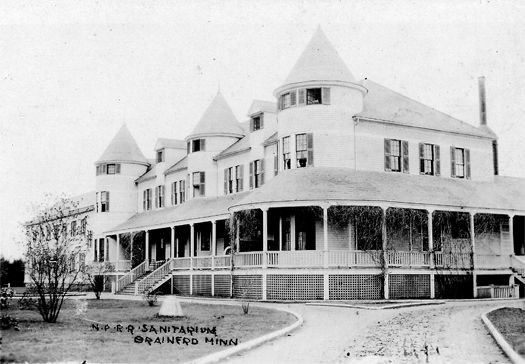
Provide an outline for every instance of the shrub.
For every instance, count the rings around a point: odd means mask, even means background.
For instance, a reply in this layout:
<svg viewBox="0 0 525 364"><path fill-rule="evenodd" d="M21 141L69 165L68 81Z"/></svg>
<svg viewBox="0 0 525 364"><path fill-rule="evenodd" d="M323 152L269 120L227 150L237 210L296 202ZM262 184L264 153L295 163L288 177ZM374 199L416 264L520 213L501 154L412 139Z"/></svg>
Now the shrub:
<svg viewBox="0 0 525 364"><path fill-rule="evenodd" d="M148 291L143 294L143 299L147 302L149 306L153 306L156 304L157 300L157 294L156 294L151 291Z"/></svg>
<svg viewBox="0 0 525 364"><path fill-rule="evenodd" d="M7 314L2 314L2 315L0 319L0 328L3 330L12 328L16 331L19 331L18 322L15 318L12 317Z"/></svg>
<svg viewBox="0 0 525 364"><path fill-rule="evenodd" d="M14 291L10 288L3 288L1 289L0 302L0 309L7 309L9 306L9 302L10 300L13 296L14 295Z"/></svg>

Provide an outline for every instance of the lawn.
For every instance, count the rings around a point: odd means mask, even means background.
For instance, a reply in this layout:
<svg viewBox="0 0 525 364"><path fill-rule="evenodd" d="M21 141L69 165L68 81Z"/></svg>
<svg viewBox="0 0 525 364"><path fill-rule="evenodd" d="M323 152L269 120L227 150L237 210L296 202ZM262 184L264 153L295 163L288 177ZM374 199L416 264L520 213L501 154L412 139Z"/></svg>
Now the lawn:
<svg viewBox="0 0 525 364"><path fill-rule="evenodd" d="M150 308L144 301L110 300L66 300L57 323L53 324L43 323L38 312L17 309L16 302L12 301L10 309L2 311L19 320L19 332L12 329L2 330L0 362L54 362L58 361L95 362L124 362L128 363L149 362L184 362L217 351L224 349L289 325L296 320L293 315L279 311L255 307L251 307L248 314L244 315L240 305L218 305L183 303L182 308L186 318L177 319L156 317L161 304Z"/></svg>
<svg viewBox="0 0 525 364"><path fill-rule="evenodd" d="M525 357L525 310L518 308L507 308L509 307L495 310L491 312L487 315L488 318L516 351L521 355Z"/></svg>

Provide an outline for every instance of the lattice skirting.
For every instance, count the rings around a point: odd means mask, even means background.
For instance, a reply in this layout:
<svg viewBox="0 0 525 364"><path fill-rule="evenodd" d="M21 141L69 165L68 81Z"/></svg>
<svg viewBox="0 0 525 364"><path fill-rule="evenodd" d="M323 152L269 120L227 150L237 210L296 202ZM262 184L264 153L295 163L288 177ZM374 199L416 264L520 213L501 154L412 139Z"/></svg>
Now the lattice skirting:
<svg viewBox="0 0 525 364"><path fill-rule="evenodd" d="M195 295L207 296L211 296L211 290L212 276L210 275L194 275L193 278L193 289L192 294Z"/></svg>
<svg viewBox="0 0 525 364"><path fill-rule="evenodd" d="M188 275L174 275L173 278L173 290L174 294L187 295L191 294L190 293L190 276Z"/></svg>
<svg viewBox="0 0 525 364"><path fill-rule="evenodd" d="M334 300L342 300L365 299L369 300L376 299L381 299L383 296L382 289L383 291L383 278L379 275L344 275L329 275L329 299Z"/></svg>
<svg viewBox="0 0 525 364"><path fill-rule="evenodd" d="M412 298L430 298L430 275L418 274L411 275L409 274L404 275L398 274L389 275L389 296L391 299Z"/></svg>
<svg viewBox="0 0 525 364"><path fill-rule="evenodd" d="M215 296L224 297L230 297L231 285L231 276L229 275L215 275L214 280L215 278L214 285L214 290Z"/></svg>
<svg viewBox="0 0 525 364"><path fill-rule="evenodd" d="M267 299L288 300L322 300L324 295L323 291L324 285L323 275L276 275L272 274L267 276Z"/></svg>
<svg viewBox="0 0 525 364"><path fill-rule="evenodd" d="M233 296L236 298L257 299L262 299L262 275L243 275L241 276L233 276Z"/></svg>

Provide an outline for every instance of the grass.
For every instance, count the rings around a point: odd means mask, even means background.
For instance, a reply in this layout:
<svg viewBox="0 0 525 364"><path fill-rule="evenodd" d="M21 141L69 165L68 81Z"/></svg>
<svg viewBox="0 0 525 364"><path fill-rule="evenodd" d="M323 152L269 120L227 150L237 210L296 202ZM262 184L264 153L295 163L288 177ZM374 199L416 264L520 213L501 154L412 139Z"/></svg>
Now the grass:
<svg viewBox="0 0 525 364"><path fill-rule="evenodd" d="M229 346L212 344L204 340L218 338L226 340L226 344L240 343L286 326L295 321L295 317L285 312L255 307L251 307L248 315L243 314L241 305L230 306L187 303L182 303L182 308L186 317L178 319L155 317L161 305L150 307L143 301L111 300L66 300L56 324L43 323L37 311L19 310L13 300L9 309L2 312L16 318L19 322L20 332L10 329L2 331L0 362L62 362L67 361L108 363L124 362L128 363L151 362L185 362L228 347ZM159 332L161 327L181 326L216 327L216 335L203 333L161 333L149 332L150 324ZM198 344L157 343L135 342L137 336L152 338L181 337L197 340ZM125 329L130 325L134 327L133 335ZM123 326L122 332L117 332L116 327L117 323ZM99 323L100 331L96 331L93 326L95 322ZM106 331L102 330L106 323L110 328ZM140 332L145 324L148 332Z"/></svg>
<svg viewBox="0 0 525 364"><path fill-rule="evenodd" d="M491 312L487 315L488 318L511 345L518 354L525 357L525 310L518 308L507 308L509 307L495 310Z"/></svg>

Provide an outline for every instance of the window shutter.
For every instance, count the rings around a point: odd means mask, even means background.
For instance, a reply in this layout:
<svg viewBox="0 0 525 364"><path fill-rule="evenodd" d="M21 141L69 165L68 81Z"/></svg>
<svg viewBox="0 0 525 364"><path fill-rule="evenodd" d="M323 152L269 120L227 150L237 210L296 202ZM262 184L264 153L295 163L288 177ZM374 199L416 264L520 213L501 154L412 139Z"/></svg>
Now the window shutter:
<svg viewBox="0 0 525 364"><path fill-rule="evenodd" d="M205 172L200 172L200 183L199 188L200 196L205 196Z"/></svg>
<svg viewBox="0 0 525 364"><path fill-rule="evenodd" d="M424 145L423 143L419 143L419 150L420 168L420 174L424 174Z"/></svg>
<svg viewBox="0 0 525 364"><path fill-rule="evenodd" d="M296 90L294 90L290 92L290 104L291 106L295 106L296 105L296 101L297 95Z"/></svg>
<svg viewBox="0 0 525 364"><path fill-rule="evenodd" d="M205 146L206 142L205 144L205 139L200 139L200 151L204 151L206 150Z"/></svg>
<svg viewBox="0 0 525 364"><path fill-rule="evenodd" d="M264 113L261 113L260 116L260 129L263 129L264 127Z"/></svg>
<svg viewBox="0 0 525 364"><path fill-rule="evenodd" d="M146 193L147 193L145 189L143 192L143 210L146 210Z"/></svg>
<svg viewBox="0 0 525 364"><path fill-rule="evenodd" d="M274 157L274 175L275 177L278 173L278 157L277 153Z"/></svg>
<svg viewBox="0 0 525 364"><path fill-rule="evenodd" d="M440 146L438 145L434 145L434 166L435 176L440 176Z"/></svg>
<svg viewBox="0 0 525 364"><path fill-rule="evenodd" d="M158 185L155 189L155 208L158 208L159 207L158 204L159 190Z"/></svg>
<svg viewBox="0 0 525 364"><path fill-rule="evenodd" d="M276 144L276 148L275 163L276 164L274 168L275 168L275 170L274 172L276 176L279 172L279 149L280 141L278 140Z"/></svg>
<svg viewBox="0 0 525 364"><path fill-rule="evenodd" d="M263 185L264 183L265 178L264 180L265 175L264 177L265 165L265 161L266 160L262 159L260 161L261 170L260 173L261 177L261 181L260 185Z"/></svg>
<svg viewBox="0 0 525 364"><path fill-rule="evenodd" d="M240 176L239 185L240 183L239 191L243 191L243 187L244 173L244 165L240 165Z"/></svg>
<svg viewBox="0 0 525 364"><path fill-rule="evenodd" d="M450 149L450 153L451 171L451 177L455 177L456 176L455 171L455 163L456 165L455 158L455 147L453 146L452 145Z"/></svg>
<svg viewBox="0 0 525 364"><path fill-rule="evenodd" d="M299 89L298 92L298 104L301 105L305 105L305 89Z"/></svg>
<svg viewBox="0 0 525 364"><path fill-rule="evenodd" d="M108 165L104 164L102 166L101 164L102 170L102 174L107 174L107 166Z"/></svg>
<svg viewBox="0 0 525 364"><path fill-rule="evenodd" d="M185 191L186 199L188 199L190 198L189 188L190 190L190 174L187 174L186 179L185 187L186 193Z"/></svg>
<svg viewBox="0 0 525 364"><path fill-rule="evenodd" d="M121 172L121 164L119 163L115 165L115 172L116 174L120 174Z"/></svg>
<svg viewBox="0 0 525 364"><path fill-rule="evenodd" d="M254 121L252 117L250 120L250 124L249 129L250 127L250 132L253 132L254 130Z"/></svg>
<svg viewBox="0 0 525 364"><path fill-rule="evenodd" d="M384 139L384 167L385 171L391 171L391 158L390 139Z"/></svg>
<svg viewBox="0 0 525 364"><path fill-rule="evenodd" d="M187 154L190 154L190 147L191 143L189 140L187 143Z"/></svg>
<svg viewBox="0 0 525 364"><path fill-rule="evenodd" d="M330 92L330 88L322 88L322 104L326 104L329 105L331 101L330 99L331 97Z"/></svg>
<svg viewBox="0 0 525 364"><path fill-rule="evenodd" d="M162 185L161 188L162 194L161 198L162 202L161 207L165 207L166 203L164 202L166 201L165 194L165 185Z"/></svg>
<svg viewBox="0 0 525 364"><path fill-rule="evenodd" d="M224 195L227 195L228 193L228 168L225 168L224 171Z"/></svg>
<svg viewBox="0 0 525 364"><path fill-rule="evenodd" d="M403 171L405 173L409 173L409 146L408 141L403 141L401 142L402 148L402 153Z"/></svg>
<svg viewBox="0 0 525 364"><path fill-rule="evenodd" d="M464 149L465 165L465 177L468 179L472 178L471 177L471 173L470 154L470 150L468 149Z"/></svg>
<svg viewBox="0 0 525 364"><path fill-rule="evenodd" d="M109 212L110 210L110 193L108 190L106 193L106 212ZM469 166L469 171L470 169L470 164Z"/></svg>
<svg viewBox="0 0 525 364"><path fill-rule="evenodd" d="M308 156L308 160L307 162L308 166L314 166L314 162L313 145L313 133L308 133L307 136L307 146Z"/></svg>
<svg viewBox="0 0 525 364"><path fill-rule="evenodd" d="M278 98L277 102L278 106L278 109L279 111L282 110L282 102L283 98L281 94Z"/></svg>
<svg viewBox="0 0 525 364"><path fill-rule="evenodd" d="M98 164L96 167L96 175L98 176L100 173L100 167Z"/></svg>
<svg viewBox="0 0 525 364"><path fill-rule="evenodd" d="M252 189L253 189L254 181L253 182L254 174L254 164L255 163L251 162L249 164L249 188Z"/></svg>

